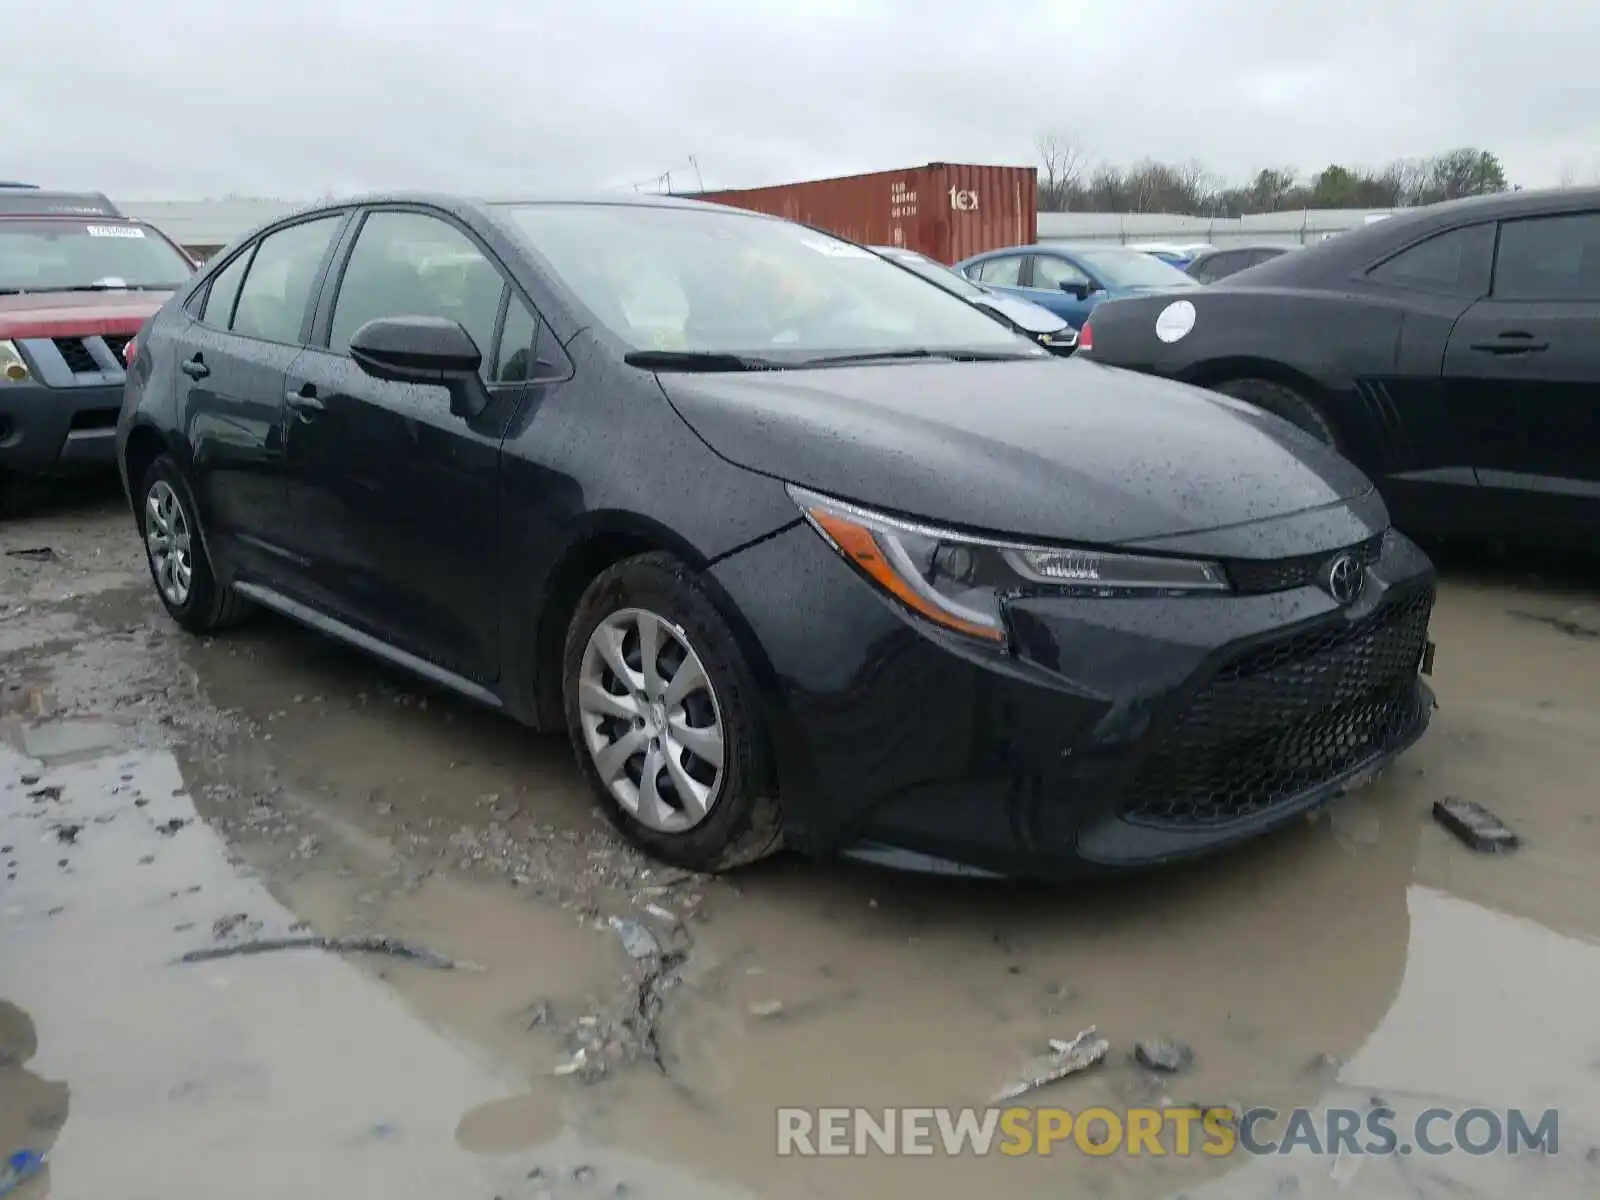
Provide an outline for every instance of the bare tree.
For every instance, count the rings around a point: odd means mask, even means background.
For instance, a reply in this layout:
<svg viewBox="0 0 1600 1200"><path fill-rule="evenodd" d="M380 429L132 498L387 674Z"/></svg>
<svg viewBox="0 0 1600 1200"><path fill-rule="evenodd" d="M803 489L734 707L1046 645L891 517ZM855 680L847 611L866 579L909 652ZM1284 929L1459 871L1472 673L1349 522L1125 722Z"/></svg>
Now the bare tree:
<svg viewBox="0 0 1600 1200"><path fill-rule="evenodd" d="M1084 173L1087 158L1076 140L1071 135L1058 132L1049 132L1040 136L1036 145L1042 176L1039 189L1041 205L1052 211L1066 211Z"/></svg>

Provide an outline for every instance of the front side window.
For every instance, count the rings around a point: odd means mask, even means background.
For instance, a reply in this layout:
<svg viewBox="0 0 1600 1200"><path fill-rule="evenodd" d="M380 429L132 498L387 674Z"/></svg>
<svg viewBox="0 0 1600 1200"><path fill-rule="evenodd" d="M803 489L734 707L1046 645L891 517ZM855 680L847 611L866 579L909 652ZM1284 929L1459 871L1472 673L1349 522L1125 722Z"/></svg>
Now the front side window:
<svg viewBox="0 0 1600 1200"><path fill-rule="evenodd" d="M1064 285L1088 288L1091 284L1089 276L1065 259L1043 255L1034 257L1033 284L1035 288L1057 291L1062 290Z"/></svg>
<svg viewBox="0 0 1600 1200"><path fill-rule="evenodd" d="M459 322L483 355L480 372L487 382L495 369L492 358L495 327L505 283L501 274L470 238L450 223L430 214L380 210L365 218L342 275L329 333L329 348L336 353L345 353L355 332L372 319L403 316L434 316Z"/></svg>
<svg viewBox="0 0 1600 1200"><path fill-rule="evenodd" d="M343 213L295 224L268 234L260 243L252 259L239 292L231 326L234 333L280 343L298 344L313 287L330 243L344 218Z"/></svg>
<svg viewBox="0 0 1600 1200"><path fill-rule="evenodd" d="M1497 299L1531 301L1600 301L1600 212L1508 220L1501 225L1498 256L1495 268L1493 294Z"/></svg>
<svg viewBox="0 0 1600 1200"><path fill-rule="evenodd" d="M889 263L872 252L796 224L733 210L706 210L647 205L557 203L507 206L504 210L527 241L604 327L633 350L672 350L774 357L960 349L1013 351L1032 356L1036 349L966 302Z"/></svg>
<svg viewBox="0 0 1600 1200"><path fill-rule="evenodd" d="M0 294L64 291L130 290L175 290L193 275L192 263L156 230L138 223L50 218L46 219L7 219L0 223Z"/></svg>
<svg viewBox="0 0 1600 1200"><path fill-rule="evenodd" d="M1464 227L1437 234L1393 256L1369 272L1369 277L1376 281L1414 290L1452 296L1477 297L1487 292L1494 244L1494 227L1492 223Z"/></svg>
<svg viewBox="0 0 1600 1200"><path fill-rule="evenodd" d="M514 294L510 301L490 381L494 383L518 383L534 379L535 354L537 350L538 324L530 309Z"/></svg>

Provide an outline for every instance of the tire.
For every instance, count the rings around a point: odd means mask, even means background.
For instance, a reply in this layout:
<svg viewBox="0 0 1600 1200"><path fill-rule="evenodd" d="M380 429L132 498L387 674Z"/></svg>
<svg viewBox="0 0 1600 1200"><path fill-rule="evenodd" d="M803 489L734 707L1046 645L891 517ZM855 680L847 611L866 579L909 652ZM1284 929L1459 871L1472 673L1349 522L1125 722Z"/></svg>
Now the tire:
<svg viewBox="0 0 1600 1200"><path fill-rule="evenodd" d="M756 685L735 637L689 566L668 553L651 553L628 559L601 572L582 594L566 634L562 663L562 685L567 726L579 764L609 821L633 846L661 861L696 872L721 872L752 863L782 849L782 822L768 740ZM674 696L672 683L697 662L706 685ZM645 628L659 638L653 673L647 677L641 648ZM720 729L720 763L694 751L707 751L707 730ZM680 782L701 798L703 807L685 801ZM655 789L645 788L645 766L654 766ZM620 657L627 679L610 665ZM614 746L605 767L596 759Z"/></svg>
<svg viewBox="0 0 1600 1200"><path fill-rule="evenodd" d="M1337 434L1330 422L1313 403L1296 390L1286 385L1260 378L1246 378L1225 381L1212 386L1212 390L1252 404L1287 420L1315 438L1337 449L1340 445Z"/></svg>
<svg viewBox="0 0 1600 1200"><path fill-rule="evenodd" d="M191 492L176 462L165 454L153 461L140 485L136 519L158 598L174 621L190 633L203 634L215 632L240 622L253 610L249 601L216 581L196 518L196 509ZM166 524L165 542L177 552L176 561L187 562L187 588L171 586L184 578L173 566L174 558L159 553L163 540L162 524Z"/></svg>

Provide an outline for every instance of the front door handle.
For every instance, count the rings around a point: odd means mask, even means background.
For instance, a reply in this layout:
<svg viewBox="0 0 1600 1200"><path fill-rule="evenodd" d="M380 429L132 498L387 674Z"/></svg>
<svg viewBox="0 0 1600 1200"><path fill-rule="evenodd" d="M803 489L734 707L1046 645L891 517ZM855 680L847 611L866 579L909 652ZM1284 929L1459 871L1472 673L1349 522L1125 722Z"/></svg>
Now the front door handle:
<svg viewBox="0 0 1600 1200"><path fill-rule="evenodd" d="M1520 331L1508 331L1492 339L1470 343L1470 348L1475 351L1499 355L1509 355L1541 351L1548 349L1548 342L1535 340L1534 335Z"/></svg>
<svg viewBox="0 0 1600 1200"><path fill-rule="evenodd" d="M180 368L184 374L195 380L199 380L209 376L210 370L199 354L182 363Z"/></svg>
<svg viewBox="0 0 1600 1200"><path fill-rule="evenodd" d="M325 411L325 405L314 392L296 391L289 391L286 397L289 407L308 419L317 414Z"/></svg>

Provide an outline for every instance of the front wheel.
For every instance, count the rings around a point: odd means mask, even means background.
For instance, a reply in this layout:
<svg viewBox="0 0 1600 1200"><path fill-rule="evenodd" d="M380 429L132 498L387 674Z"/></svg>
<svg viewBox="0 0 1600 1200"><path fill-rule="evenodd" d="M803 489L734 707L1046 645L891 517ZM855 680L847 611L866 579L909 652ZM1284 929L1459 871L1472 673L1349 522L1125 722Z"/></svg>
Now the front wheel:
<svg viewBox="0 0 1600 1200"><path fill-rule="evenodd" d="M217 582L197 524L191 494L175 460L163 454L150 466L140 486L137 521L157 595L171 617L183 628L194 633L209 633L238 622L250 611L250 602Z"/></svg>
<svg viewBox="0 0 1600 1200"><path fill-rule="evenodd" d="M733 633L688 565L668 554L654 553L628 559L601 573L584 592L568 630L562 659L566 719L579 763L609 820L631 843L655 858L686 869L707 872L727 870L770 855L782 847L781 819L757 688Z"/></svg>

